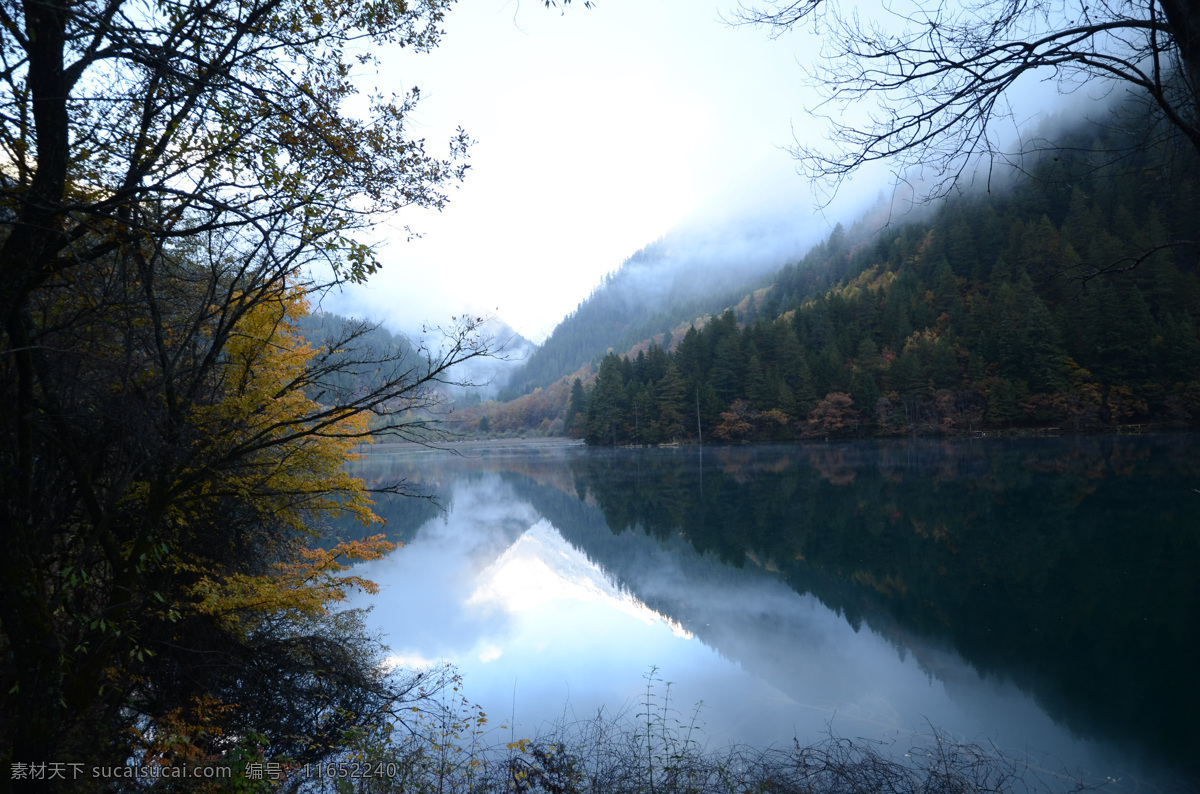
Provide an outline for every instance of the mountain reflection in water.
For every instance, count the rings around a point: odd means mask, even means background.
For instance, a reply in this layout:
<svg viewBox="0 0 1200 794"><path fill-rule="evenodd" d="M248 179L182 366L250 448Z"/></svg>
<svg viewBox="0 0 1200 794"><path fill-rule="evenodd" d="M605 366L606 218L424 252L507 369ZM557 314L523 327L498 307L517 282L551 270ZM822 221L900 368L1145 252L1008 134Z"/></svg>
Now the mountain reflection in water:
<svg viewBox="0 0 1200 794"><path fill-rule="evenodd" d="M1200 643L1200 468L1194 435L1169 436L602 451L552 445L513 452L495 450L459 457L437 453L371 455L355 471L371 479L409 478L438 493L447 512L431 514L427 503L402 499L378 505L396 539L408 544L364 571L384 587L371 617L401 662L453 661L464 675L468 694L494 717L517 722L516 733L530 734L547 721L588 717L599 707L637 709L649 667L658 666L683 723L697 714L710 742L769 744L816 741L826 733L889 740L935 727L967 742L994 742L1006 752L1131 790L1145 784L1184 791L1195 786L1200 754L1200 688L1194 671Z"/></svg>

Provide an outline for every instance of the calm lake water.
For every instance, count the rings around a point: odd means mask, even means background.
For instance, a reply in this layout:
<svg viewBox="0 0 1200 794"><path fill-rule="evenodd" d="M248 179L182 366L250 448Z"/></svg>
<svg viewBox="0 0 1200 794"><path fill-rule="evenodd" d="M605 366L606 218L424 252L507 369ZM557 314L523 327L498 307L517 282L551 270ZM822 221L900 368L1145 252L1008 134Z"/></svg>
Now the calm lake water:
<svg viewBox="0 0 1200 794"><path fill-rule="evenodd" d="M391 535L406 546L363 568L382 588L370 617L399 661L417 665L447 660L461 670L468 697L526 737L549 724L638 708L651 667L671 688L656 684L685 723L697 716L709 745L814 743L829 734L895 741L897 747L933 727L963 741L994 744L1008 754L1105 784L1109 791L1195 791L1200 765L1200 436L1157 436L592 451L567 445L481 450L458 456L425 450L367 456L355 472L370 479L409 479L438 496L444 511L424 500L396 499L379 504Z"/></svg>

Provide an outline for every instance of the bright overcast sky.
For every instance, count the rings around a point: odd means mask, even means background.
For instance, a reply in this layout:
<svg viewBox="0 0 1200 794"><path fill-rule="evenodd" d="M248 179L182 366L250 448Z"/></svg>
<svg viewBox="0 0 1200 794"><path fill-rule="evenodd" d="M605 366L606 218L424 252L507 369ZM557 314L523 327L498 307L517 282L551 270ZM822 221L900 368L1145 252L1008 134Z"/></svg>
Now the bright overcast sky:
<svg viewBox="0 0 1200 794"><path fill-rule="evenodd" d="M888 192L888 179L860 174L856 187L813 222L814 195L782 148L797 135L819 140L825 127L804 114L819 98L803 87L804 69L819 53L820 41L805 29L772 40L763 29L725 26L718 17L735 9L738 0L598 0L590 10L577 0L562 13L534 0L460 0L449 12L441 45L430 54L383 53L380 73L362 75L363 88L402 92L419 85L423 96L409 127L414 136L426 138L430 153L440 153L458 125L474 138L469 176L443 213L413 212L384 229L383 271L367 284L327 300L323 308L367 317L409 331L464 311L497 315L537 343L627 257L687 218L694 224L764 213L780 214L821 233L837 222L854 221L853 208ZM1023 85L1026 106L1060 105L1052 82ZM405 222L425 236L407 244L402 229Z"/></svg>
<svg viewBox="0 0 1200 794"><path fill-rule="evenodd" d="M812 40L798 34L773 41L761 30L723 26L717 15L733 7L686 0L600 0L589 10L578 0L561 13L533 0L461 0L449 13L443 43L430 54L384 53L381 73L363 81L396 92L419 85L423 96L410 129L438 153L459 124L474 138L470 173L443 213L414 213L384 231L391 239L382 252L384 271L363 288L356 288L325 302L325 309L365 315L403 329L465 310L495 314L538 342L625 258L704 205L775 201L781 184L799 211L807 212L813 201L782 147L791 141L793 121L803 118L800 65ZM407 244L399 228L405 221L425 235ZM769 195L752 195L764 172L772 174Z"/></svg>

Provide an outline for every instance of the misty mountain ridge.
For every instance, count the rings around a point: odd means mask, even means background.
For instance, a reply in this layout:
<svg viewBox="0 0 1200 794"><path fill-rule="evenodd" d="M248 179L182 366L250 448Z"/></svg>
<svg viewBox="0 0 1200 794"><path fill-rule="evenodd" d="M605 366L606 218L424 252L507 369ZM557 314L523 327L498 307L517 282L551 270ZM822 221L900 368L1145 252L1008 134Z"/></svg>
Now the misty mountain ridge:
<svg viewBox="0 0 1200 794"><path fill-rule="evenodd" d="M470 385L460 387L453 387L449 393L456 401L471 403L494 399L539 347L499 317L492 317L485 320L480 328L486 337L492 340L493 355L472 359L457 366L450 371L453 378Z"/></svg>
<svg viewBox="0 0 1200 794"><path fill-rule="evenodd" d="M439 388L444 397L456 404L472 404L495 398L501 388L505 386L513 373L520 368L537 347L499 317L489 317L480 324L479 331L490 343L491 355L470 359L451 368L447 374L448 382ZM420 342L406 334L394 331L383 324L326 311L317 311L300 318L296 326L314 348L319 348L343 337L348 328L363 328L363 333L356 344L386 355L394 355L400 363L412 358ZM359 376L360 384L341 383L343 388L367 387L374 373L365 369ZM429 329L428 342L436 349L435 329Z"/></svg>
<svg viewBox="0 0 1200 794"><path fill-rule="evenodd" d="M719 440L766 440L859 434L962 433L1022 426L1092 430L1147 423L1186 427L1200 422L1200 258L1192 241L1200 239L1194 208L1200 189L1200 160L1153 127L1132 102L1103 118L1082 120L1053 139L1043 136L986 185L966 184L958 194L908 213L902 204L876 206L848 229L840 226L806 253L774 268L786 245L754 253L754 240L786 240L766 221L723 243L720 225L670 234L635 254L563 322L500 396L517 398L461 417L463 429L494 433L570 433L596 443L658 443L699 438L698 421Z"/></svg>
<svg viewBox="0 0 1200 794"><path fill-rule="evenodd" d="M578 307L564 319L498 395L505 402L545 386L597 359L610 349L624 352L657 335L700 321L744 299L747 294L770 285L774 272L799 257L829 229L824 220L783 207L751 216L741 213L699 212L629 257L618 269L608 275Z"/></svg>

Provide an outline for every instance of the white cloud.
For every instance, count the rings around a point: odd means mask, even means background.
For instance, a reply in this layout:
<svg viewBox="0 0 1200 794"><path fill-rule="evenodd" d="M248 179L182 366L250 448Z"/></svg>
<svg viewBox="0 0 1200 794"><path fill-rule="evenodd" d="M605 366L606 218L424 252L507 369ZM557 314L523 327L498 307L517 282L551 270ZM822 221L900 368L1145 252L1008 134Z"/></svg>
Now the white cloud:
<svg viewBox="0 0 1200 794"><path fill-rule="evenodd" d="M326 308L362 313L408 328L463 310L496 312L525 335L540 341L609 271L747 173L789 140L799 69L794 60L794 41L771 41L759 32L725 27L717 21L717 7L676 0L652 4L613 0L589 9L574 4L562 15L531 2L519 7L487 0L465 1L449 15L444 43L430 55L386 54L381 73L361 76L365 87L399 91L420 84L423 96L411 129L435 151L460 124L477 140L467 183L453 193L451 206L440 216L419 212L397 220L390 229L392 240L383 252L384 271L366 287L350 289ZM403 244L398 230L406 222L426 235L414 244Z"/></svg>

